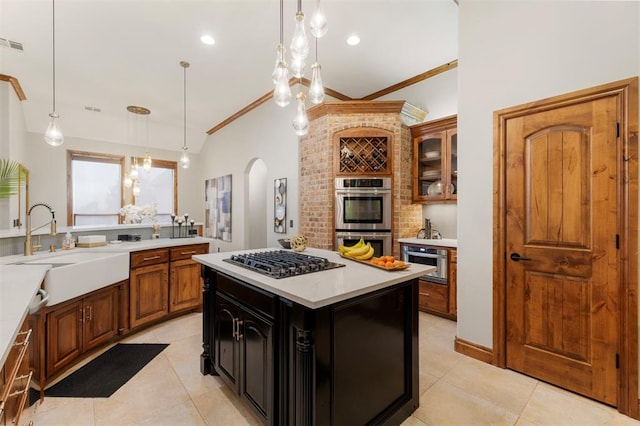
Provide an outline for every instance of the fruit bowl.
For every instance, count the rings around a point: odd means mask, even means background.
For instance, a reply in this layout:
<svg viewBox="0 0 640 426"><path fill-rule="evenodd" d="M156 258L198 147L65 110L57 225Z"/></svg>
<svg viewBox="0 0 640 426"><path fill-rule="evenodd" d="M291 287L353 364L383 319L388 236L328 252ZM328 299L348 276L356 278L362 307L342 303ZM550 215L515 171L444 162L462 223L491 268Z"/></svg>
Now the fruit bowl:
<svg viewBox="0 0 640 426"><path fill-rule="evenodd" d="M284 248L287 249L291 249L291 240L289 239L278 239L279 244Z"/></svg>

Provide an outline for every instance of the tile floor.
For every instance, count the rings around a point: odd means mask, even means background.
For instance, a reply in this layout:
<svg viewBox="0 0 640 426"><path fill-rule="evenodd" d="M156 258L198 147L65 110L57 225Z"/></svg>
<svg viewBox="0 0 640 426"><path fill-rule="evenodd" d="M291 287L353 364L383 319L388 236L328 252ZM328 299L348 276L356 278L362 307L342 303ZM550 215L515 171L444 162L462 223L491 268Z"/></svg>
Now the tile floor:
<svg viewBox="0 0 640 426"><path fill-rule="evenodd" d="M514 372L497 368L457 353L452 349L456 323L421 312L419 320L420 346L420 406L402 426L447 425L639 425L635 420L620 414L614 409ZM216 377L201 375L199 371L199 356L201 352L201 314L189 314L141 332L124 340L123 343L171 343L167 348L109 399L45 398L44 403L36 408L35 426L58 425L100 426L105 425L251 425L260 423Z"/></svg>

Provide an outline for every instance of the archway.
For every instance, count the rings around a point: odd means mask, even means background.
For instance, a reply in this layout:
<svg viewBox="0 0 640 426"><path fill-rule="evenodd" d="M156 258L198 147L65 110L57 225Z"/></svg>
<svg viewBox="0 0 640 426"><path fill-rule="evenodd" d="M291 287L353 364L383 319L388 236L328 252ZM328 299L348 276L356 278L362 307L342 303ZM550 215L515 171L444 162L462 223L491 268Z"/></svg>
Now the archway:
<svg viewBox="0 0 640 426"><path fill-rule="evenodd" d="M263 160L254 157L249 163L245 171L245 224L245 249L265 248L267 244L266 223L267 212L266 211L266 196L268 187L266 181L266 166Z"/></svg>

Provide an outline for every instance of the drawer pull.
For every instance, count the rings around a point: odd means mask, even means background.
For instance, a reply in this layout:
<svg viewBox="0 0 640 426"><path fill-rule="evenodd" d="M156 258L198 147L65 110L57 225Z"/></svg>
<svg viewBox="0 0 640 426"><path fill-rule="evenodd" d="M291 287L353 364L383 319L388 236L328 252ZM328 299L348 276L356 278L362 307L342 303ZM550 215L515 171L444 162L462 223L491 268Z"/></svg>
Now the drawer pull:
<svg viewBox="0 0 640 426"><path fill-rule="evenodd" d="M143 258L143 261L148 261L158 259L161 257L158 255L155 256L150 257L146 258L148 257Z"/></svg>
<svg viewBox="0 0 640 426"><path fill-rule="evenodd" d="M196 254L198 252L194 250L193 251L185 252L181 252L181 256L182 255Z"/></svg>

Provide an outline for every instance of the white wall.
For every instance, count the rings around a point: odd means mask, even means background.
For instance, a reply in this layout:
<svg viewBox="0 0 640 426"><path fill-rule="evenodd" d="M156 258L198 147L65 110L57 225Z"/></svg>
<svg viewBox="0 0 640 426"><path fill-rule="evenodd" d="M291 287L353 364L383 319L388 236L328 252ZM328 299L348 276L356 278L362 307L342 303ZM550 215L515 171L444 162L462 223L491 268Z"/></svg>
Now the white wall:
<svg viewBox="0 0 640 426"><path fill-rule="evenodd" d="M244 226L249 207L245 205L245 173L250 162L257 158L261 159L266 167L265 201L267 214L264 218L264 225L267 232L267 247L278 247L277 239L295 236L298 231L298 140L291 126L296 107L293 103L284 109L277 107L273 101L269 101L210 136L201 149L200 160L203 166L200 178L204 189L204 180L228 174L232 174L232 242L224 242L216 239L212 244L212 250L226 251L243 249L245 243ZM273 230L273 181L278 178L287 178L287 219L294 219L294 227L287 227L287 234L276 234Z"/></svg>
<svg viewBox="0 0 640 426"><path fill-rule="evenodd" d="M144 156L145 147L135 147L114 143L66 137L63 145L59 147L53 147L45 143L42 134L29 133L26 143L26 156L23 162L30 172L30 204L41 202L49 204L56 212L56 217L59 226L65 226L67 210L66 175L66 150L72 150L130 156ZM200 179L200 157L191 154L191 165L189 169L178 169L178 214L189 213L189 217L198 222L204 222L204 184ZM157 159L178 161L180 152L171 151L151 150L152 157ZM33 224L37 225L46 219L46 212L43 208L33 211Z"/></svg>
<svg viewBox="0 0 640 426"><path fill-rule="evenodd" d="M460 167L458 205L458 337L491 348L492 342L492 243L493 112L499 109L635 76L640 72L638 23L640 2L607 2L473 1L461 0L459 10L458 133Z"/></svg>

